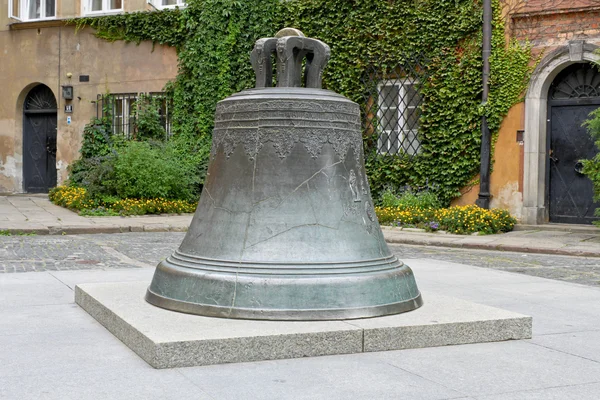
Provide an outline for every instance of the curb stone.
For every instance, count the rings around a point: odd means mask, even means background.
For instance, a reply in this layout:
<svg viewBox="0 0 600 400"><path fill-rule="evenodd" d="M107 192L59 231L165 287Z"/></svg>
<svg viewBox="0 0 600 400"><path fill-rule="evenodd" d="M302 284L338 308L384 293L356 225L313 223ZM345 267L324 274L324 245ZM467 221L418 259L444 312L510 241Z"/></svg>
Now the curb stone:
<svg viewBox="0 0 600 400"><path fill-rule="evenodd" d="M14 228L0 229L0 231L6 232L12 236L32 234L41 235L67 235L90 234L109 234L135 232L186 232L188 227L178 226L172 226L165 224L150 224L148 225L120 226L96 226L92 225L74 226L50 226L46 228Z"/></svg>
<svg viewBox="0 0 600 400"><path fill-rule="evenodd" d="M468 242L469 234L454 241L448 241L450 235L446 233L439 233L440 237L436 238L437 233L431 233L419 232L382 227L386 243L426 246L434 246L450 248L500 251L539 254L546 254L583 257L600 257L600 251L592 251L562 247L557 248L520 246L512 244L505 244L494 242ZM162 223L151 223L149 224L117 225L79 225L49 226L45 228L9 228L0 230L11 235L25 235L29 234L46 235L106 234L134 232L187 232L188 224L171 225ZM422 234L423 238L416 238L408 236L415 233ZM404 232L408 235L404 237L400 232Z"/></svg>
<svg viewBox="0 0 600 400"><path fill-rule="evenodd" d="M580 250L571 250L567 248L552 249L548 248L543 248L521 247L512 245L488 243L467 243L445 242L434 242L436 241L425 243L423 241L410 238L400 238L396 237L392 238L386 237L386 242L391 244L424 245L453 248L457 248L481 250L487 250L513 252L540 254L546 254L572 256L587 257L600 257L600 253Z"/></svg>

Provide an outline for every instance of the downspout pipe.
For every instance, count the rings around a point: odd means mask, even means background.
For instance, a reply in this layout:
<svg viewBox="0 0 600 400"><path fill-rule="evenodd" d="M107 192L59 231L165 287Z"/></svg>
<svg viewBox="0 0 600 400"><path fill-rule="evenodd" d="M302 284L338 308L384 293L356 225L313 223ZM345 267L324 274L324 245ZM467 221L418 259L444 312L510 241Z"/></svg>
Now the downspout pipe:
<svg viewBox="0 0 600 400"><path fill-rule="evenodd" d="M488 127L486 116L483 114L481 124L481 149L480 186L479 195L475 205L485 209L489 209L491 196L490 189L491 144L491 134ZM483 0L483 33L482 54L483 62L482 85L482 104L484 105L488 102L489 88L490 63L492 28L492 9L491 0Z"/></svg>

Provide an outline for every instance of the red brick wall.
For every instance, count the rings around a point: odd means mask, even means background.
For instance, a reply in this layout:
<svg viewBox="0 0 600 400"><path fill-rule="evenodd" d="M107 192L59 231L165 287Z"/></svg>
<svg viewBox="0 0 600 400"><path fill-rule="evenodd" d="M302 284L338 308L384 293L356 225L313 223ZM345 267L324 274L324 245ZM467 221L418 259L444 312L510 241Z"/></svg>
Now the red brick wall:
<svg viewBox="0 0 600 400"><path fill-rule="evenodd" d="M510 17L511 27L510 25L511 36L521 41L528 40L535 47L553 47L562 45L571 40L578 39L582 39L594 42L600 39L600 3L599 6L586 7L582 8L558 9L547 9L536 11L515 13Z"/></svg>
<svg viewBox="0 0 600 400"><path fill-rule="evenodd" d="M563 10L588 7L600 4L599 0L523 0L517 1L503 0L512 6L515 12L523 13L536 12L553 12L559 10Z"/></svg>

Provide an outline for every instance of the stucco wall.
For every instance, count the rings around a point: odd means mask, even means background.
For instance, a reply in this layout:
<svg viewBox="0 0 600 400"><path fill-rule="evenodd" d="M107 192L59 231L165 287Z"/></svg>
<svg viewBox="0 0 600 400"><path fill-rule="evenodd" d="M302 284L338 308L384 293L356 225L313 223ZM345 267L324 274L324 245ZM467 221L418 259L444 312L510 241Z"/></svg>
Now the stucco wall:
<svg viewBox="0 0 600 400"><path fill-rule="evenodd" d="M492 172L490 176L490 190L492 194L491 207L507 209L516 217L520 219L523 202L522 194L523 148L523 143L517 141L517 131L523 129L524 103L518 103L510 109L500 128L494 150ZM479 184L461 190L462 196L454 201L452 205L461 205L474 204L479 194Z"/></svg>
<svg viewBox="0 0 600 400"><path fill-rule="evenodd" d="M153 51L151 43L136 44L119 42L111 43L95 38L92 30L86 29L75 33L74 26L63 26L0 31L0 47L2 54L0 65L0 85L2 92L0 99L0 192L19 192L23 190L22 165L23 144L22 139L23 103L29 90L38 83L43 83L54 91L58 104L57 164L59 184L67 178L66 166L78 157L83 127L96 113L95 101L98 94L107 93L161 91L168 81L174 79L177 73L177 57L174 48L156 45ZM61 85L73 85L74 99L67 103L61 96ZM65 104L73 105L73 113L67 115L64 111ZM89 82L79 82L79 75L89 75ZM71 116L72 122L67 125L67 116ZM70 73L72 78L66 76Z"/></svg>
<svg viewBox="0 0 600 400"><path fill-rule="evenodd" d="M536 86L533 79L527 91L529 94L524 102L514 106L503 121L494 152L494 162L490 181L492 198L490 206L505 208L524 223L542 223L547 221L544 211L546 205L545 188L546 173L544 168L546 139L545 129L546 123L545 111L541 113L532 112L538 109L545 110L546 104L547 86L539 93L531 94L531 86ZM566 62L555 64L556 71L549 71L548 85L560 70L570 63L587 61L577 53L578 43L596 44L600 43L600 8L597 3L589 0L575 0L571 3L534 1L528 3L521 0L514 0L506 7L508 35L506 39L513 38L532 46L532 64L535 59L540 59L540 66L547 64L553 59L552 54L561 49L566 49ZM454 201L455 205L474 204L479 192L479 184L472 187L467 187L462 190L463 195ZM539 158L525 157L528 148L530 153L537 148L541 148ZM517 130L524 130L524 143L517 143ZM544 129L543 135L537 131ZM569 56L569 52L576 52Z"/></svg>
<svg viewBox="0 0 600 400"><path fill-rule="evenodd" d="M56 19L66 19L79 17L84 15L84 10L82 6L86 1L89 2L91 0L56 0ZM122 11L126 12L143 11L148 11L155 10L155 8L148 4L147 0L123 0ZM15 2L19 0L0 0L0 31L11 29L10 28L9 24L18 23L19 21L9 18L8 13L8 7L9 1ZM155 0L155 4L160 4L159 0Z"/></svg>

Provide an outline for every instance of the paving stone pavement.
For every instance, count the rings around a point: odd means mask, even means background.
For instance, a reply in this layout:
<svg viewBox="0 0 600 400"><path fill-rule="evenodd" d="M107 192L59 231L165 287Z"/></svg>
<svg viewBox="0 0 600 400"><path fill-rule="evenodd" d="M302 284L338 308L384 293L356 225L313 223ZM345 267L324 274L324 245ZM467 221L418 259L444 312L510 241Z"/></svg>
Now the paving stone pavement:
<svg viewBox="0 0 600 400"><path fill-rule="evenodd" d="M0 399L15 400L152 400L159 399L182 400L395 400L599 400L600 394L600 288L496 270L490 260L487 268L479 268L439 259L448 255L425 252L422 247L398 246L405 260L414 270L425 300L433 292L533 316L533 339L528 340L320 357L158 370L152 368L73 302L73 289L76 284L95 282L149 282L154 269L146 267L94 269L0 274ZM153 234L87 235L85 241L106 245L106 241L114 241L110 248L136 243L128 253L132 261L143 262L148 256L140 253L144 239L156 254L169 250L169 235L177 243L182 234ZM52 242L39 241L40 237L21 237L25 246L49 246ZM409 258L424 254L426 258ZM75 238L53 237L62 240Z"/></svg>
<svg viewBox="0 0 600 400"><path fill-rule="evenodd" d="M83 217L67 209L52 204L46 195L24 195L0 196L0 232L7 232L12 234L33 233L47 235L109 233L153 231L186 231L192 218L192 214L172 215L158 215L119 217Z"/></svg>
<svg viewBox="0 0 600 400"><path fill-rule="evenodd" d="M192 214L178 215L160 215L129 217L84 217L51 203L45 195L17 195L13 196L0 196L0 234L34 233L48 235L139 232L182 232L187 230L192 218ZM538 226L517 225L514 231L505 234L489 235L457 235L438 233L428 233L418 230L383 227L384 236L389 243L440 246L454 248L467 248L524 252L533 253L600 257L600 228L590 226L555 224L549 224Z"/></svg>
<svg viewBox="0 0 600 400"><path fill-rule="evenodd" d="M79 235L57 236L0 236L0 273L46 271L134 268L154 266L161 260L165 258L180 244L184 234L163 232L157 233L145 233Z"/></svg>
<svg viewBox="0 0 600 400"><path fill-rule="evenodd" d="M0 273L43 271L110 269L153 267L178 247L184 237L184 233L176 232L146 232L137 233L48 236L0 236ZM402 259L427 259L452 262L493 269L504 270L529 275L600 287L600 258L492 251L472 249L459 249L428 246L400 245L391 244L390 249Z"/></svg>
<svg viewBox="0 0 600 400"><path fill-rule="evenodd" d="M462 264L507 271L539 277L600 287L600 259L596 257L585 257L501 251L494 251L471 249L459 249L430 246L396 245L390 244L390 249L402 259L418 258L454 262Z"/></svg>

